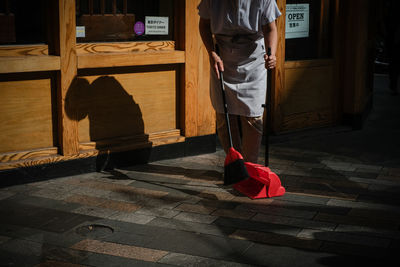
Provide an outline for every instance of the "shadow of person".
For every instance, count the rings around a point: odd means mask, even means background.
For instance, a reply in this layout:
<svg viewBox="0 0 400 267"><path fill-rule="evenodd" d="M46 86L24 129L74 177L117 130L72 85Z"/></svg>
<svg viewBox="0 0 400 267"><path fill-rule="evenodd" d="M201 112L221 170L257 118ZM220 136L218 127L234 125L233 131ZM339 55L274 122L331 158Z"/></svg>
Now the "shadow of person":
<svg viewBox="0 0 400 267"><path fill-rule="evenodd" d="M101 76L90 83L86 78L76 78L69 89L66 96L66 113L69 118L78 122L83 121L87 116L89 125L85 128L84 122L79 127L79 138L81 143L95 143L95 147L99 152L96 161L96 170L101 171L108 169L113 169L116 165L123 164L124 159L117 153L110 153L123 151L123 146L136 142L146 144L151 147L148 140L148 136L144 133L144 124L140 108L133 98L114 77L108 76ZM85 132L88 128L89 132Z"/></svg>

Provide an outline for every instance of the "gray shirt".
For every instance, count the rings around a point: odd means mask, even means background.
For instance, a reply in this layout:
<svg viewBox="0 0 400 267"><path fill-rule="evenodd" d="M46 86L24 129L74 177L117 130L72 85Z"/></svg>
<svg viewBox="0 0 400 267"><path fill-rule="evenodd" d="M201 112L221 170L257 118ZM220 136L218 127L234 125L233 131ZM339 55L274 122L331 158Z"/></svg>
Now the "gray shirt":
<svg viewBox="0 0 400 267"><path fill-rule="evenodd" d="M211 31L215 36L220 49L220 56L224 63L224 82L229 113L239 115L251 117L261 116L263 112L262 104L265 103L266 81L266 72L264 59L265 49L262 27L271 22L281 15L277 6L275 0L202 0L198 7L200 17L206 19L210 19ZM211 80L210 93L213 106L217 112L223 113L222 98L218 80L213 70L211 73Z"/></svg>

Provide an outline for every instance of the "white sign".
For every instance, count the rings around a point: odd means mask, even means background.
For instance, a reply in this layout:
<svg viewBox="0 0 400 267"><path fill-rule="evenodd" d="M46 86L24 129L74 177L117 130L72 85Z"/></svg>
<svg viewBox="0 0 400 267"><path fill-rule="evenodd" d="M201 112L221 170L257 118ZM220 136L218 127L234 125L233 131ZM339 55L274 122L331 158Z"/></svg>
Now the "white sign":
<svg viewBox="0 0 400 267"><path fill-rule="evenodd" d="M145 19L145 34L148 35L168 35L168 17L154 17L146 16Z"/></svg>
<svg viewBox="0 0 400 267"><path fill-rule="evenodd" d="M85 36L85 26L76 26L76 36L77 38L82 37L84 38Z"/></svg>
<svg viewBox="0 0 400 267"><path fill-rule="evenodd" d="M309 4L286 4L286 22L285 37L286 39L299 38L304 38L309 36Z"/></svg>

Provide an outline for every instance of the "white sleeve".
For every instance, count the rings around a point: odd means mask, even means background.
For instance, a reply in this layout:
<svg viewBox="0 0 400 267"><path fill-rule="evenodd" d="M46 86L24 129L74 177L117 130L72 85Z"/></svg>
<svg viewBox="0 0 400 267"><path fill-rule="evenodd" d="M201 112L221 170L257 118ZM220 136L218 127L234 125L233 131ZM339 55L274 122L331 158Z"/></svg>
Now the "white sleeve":
<svg viewBox="0 0 400 267"><path fill-rule="evenodd" d="M263 11L262 12L262 25L265 25L272 22L278 18L281 14L281 13L277 5L275 0L266 0L265 6Z"/></svg>

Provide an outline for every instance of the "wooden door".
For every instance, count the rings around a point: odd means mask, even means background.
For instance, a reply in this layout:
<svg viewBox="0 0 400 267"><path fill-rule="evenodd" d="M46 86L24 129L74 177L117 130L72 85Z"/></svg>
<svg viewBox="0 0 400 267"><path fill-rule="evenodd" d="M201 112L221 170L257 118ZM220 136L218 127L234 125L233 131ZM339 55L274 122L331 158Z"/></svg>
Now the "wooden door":
<svg viewBox="0 0 400 267"><path fill-rule="evenodd" d="M335 35L337 30L337 18L338 0L277 0L278 4L282 12L282 17L278 20L279 42L277 57L281 59L274 73L275 79L273 126L274 132L279 133L302 129L319 127L334 124L337 120L339 115L338 102L339 93L335 55L337 47Z"/></svg>

